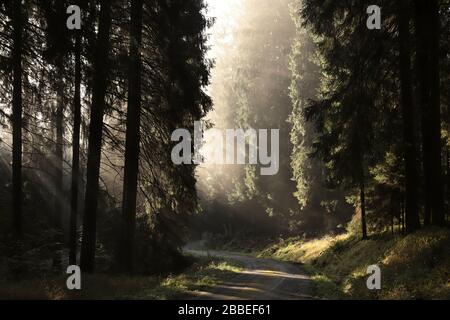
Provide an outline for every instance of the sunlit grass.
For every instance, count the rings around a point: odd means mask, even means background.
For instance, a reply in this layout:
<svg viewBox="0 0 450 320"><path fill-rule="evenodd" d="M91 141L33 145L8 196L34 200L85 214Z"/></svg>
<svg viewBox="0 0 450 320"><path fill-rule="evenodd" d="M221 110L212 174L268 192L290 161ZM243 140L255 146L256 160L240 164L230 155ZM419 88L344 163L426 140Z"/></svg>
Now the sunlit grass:
<svg viewBox="0 0 450 320"><path fill-rule="evenodd" d="M307 241L296 239L287 240L269 247L264 250L259 254L263 257L266 256L274 257L281 260L289 261L299 263L309 263L318 257L332 245L340 241L347 239L350 235L342 235L335 237L328 236L320 239L316 239Z"/></svg>
<svg viewBox="0 0 450 320"><path fill-rule="evenodd" d="M312 278L316 281L317 295L324 298L396 299L450 299L450 230L433 228L423 230L407 236L377 235L366 241L362 241L356 236L349 234L309 241L295 239L280 242L264 250L261 255L273 257L277 259L299 263L304 263L307 269L313 274ZM367 267L374 264L380 265L382 273L382 291L371 291L366 288Z"/></svg>
<svg viewBox="0 0 450 320"><path fill-rule="evenodd" d="M167 299L175 296L172 294L176 292L175 297L189 291L202 290L215 287L219 283L232 277L241 272L243 270L237 265L233 265L232 262L216 261L211 261L211 262L203 264L180 275L168 277L162 281L155 291L158 294L152 298Z"/></svg>

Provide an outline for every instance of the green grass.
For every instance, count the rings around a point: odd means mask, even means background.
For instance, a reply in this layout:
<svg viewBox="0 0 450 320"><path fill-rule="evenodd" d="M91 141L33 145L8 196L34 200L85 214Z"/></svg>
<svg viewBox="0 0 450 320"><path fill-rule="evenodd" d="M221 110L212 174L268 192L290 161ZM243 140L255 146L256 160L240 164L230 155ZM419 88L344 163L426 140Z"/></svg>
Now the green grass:
<svg viewBox="0 0 450 320"><path fill-rule="evenodd" d="M176 299L186 297L190 291L201 290L212 287L219 283L235 276L241 269L239 265L214 259L199 259L190 267L181 274L164 277L138 276L134 277L103 274L86 275L82 276L82 291L70 291L65 288L66 276L56 276L16 282L8 282L0 283L0 299L116 299Z"/></svg>
<svg viewBox="0 0 450 320"><path fill-rule="evenodd" d="M210 288L213 288L218 284L237 275L237 274L243 270L239 266L228 261L212 260L209 259L192 268L186 272L175 276L170 276L164 279L155 287L138 295L136 295L132 298L145 299L173 299L186 297L186 292L198 290L206 290Z"/></svg>
<svg viewBox="0 0 450 320"><path fill-rule="evenodd" d="M317 296L330 299L344 298L351 299L450 299L450 230L433 228L423 230L407 236L394 236L387 234L372 236L369 240L363 241L357 237L350 234L309 241L294 239L283 241L270 246L261 252L260 256L271 257L289 262L303 263L313 276L317 284ZM381 268L382 276L382 289L378 291L369 291L366 286L366 272L368 265L376 264Z"/></svg>

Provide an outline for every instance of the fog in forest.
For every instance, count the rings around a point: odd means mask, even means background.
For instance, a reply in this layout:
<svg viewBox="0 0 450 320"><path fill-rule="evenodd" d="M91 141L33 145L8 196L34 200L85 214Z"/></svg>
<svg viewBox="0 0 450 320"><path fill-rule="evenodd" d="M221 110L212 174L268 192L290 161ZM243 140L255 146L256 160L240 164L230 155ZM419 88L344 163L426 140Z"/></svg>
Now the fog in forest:
<svg viewBox="0 0 450 320"><path fill-rule="evenodd" d="M339 201L346 203L324 189L318 160L310 158L311 146L305 137L313 133L312 124L292 112L293 99L292 76L294 66L292 60L294 54L305 55L313 52L308 38L298 38L300 48L292 47L293 40L305 33L302 26L296 26L291 16L296 11L295 4L288 0L266 1L209 1L208 15L214 18L214 24L209 31L210 58L215 62L208 91L215 107L206 118L207 125L217 129L280 129L280 171L272 177L261 177L257 165L225 165L203 164L197 169L198 183L202 209L200 225L207 226L205 232L219 233L230 240L234 237L265 234L267 238L282 233L291 234L308 233L312 235L337 230L345 224L351 216L351 209L341 203L339 216L332 207ZM209 135L207 129L202 154L214 154L218 137ZM297 116L300 128L293 128L292 118ZM314 97L310 93L299 92L304 100ZM302 146L294 151L296 141ZM299 70L305 74L314 70ZM297 172L293 172L292 165L297 166ZM300 49L307 52L293 52Z"/></svg>
<svg viewBox="0 0 450 320"><path fill-rule="evenodd" d="M0 298L85 299L180 299L227 297L231 299L359 299L439 299L449 297L450 129L450 0L350 1L281 0L0 0ZM66 285L68 266L82 273L84 291ZM366 286L366 270L382 270L383 290Z"/></svg>

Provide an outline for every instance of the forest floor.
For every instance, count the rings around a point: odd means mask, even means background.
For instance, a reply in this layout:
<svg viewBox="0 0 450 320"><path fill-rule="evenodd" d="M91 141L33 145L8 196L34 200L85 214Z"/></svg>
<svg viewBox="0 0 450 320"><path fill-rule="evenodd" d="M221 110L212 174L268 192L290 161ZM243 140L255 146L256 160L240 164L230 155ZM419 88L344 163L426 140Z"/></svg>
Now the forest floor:
<svg viewBox="0 0 450 320"><path fill-rule="evenodd" d="M24 279L19 281L8 281L0 283L0 299L92 299L200 299L204 300L215 299L256 299L261 300L284 299L311 299L313 290L312 280L295 264L262 258L258 258L247 255L212 251L190 250L186 252L195 262L180 274L163 277L139 276L134 277L106 274L82 275L82 290L70 291L66 289L66 275Z"/></svg>
<svg viewBox="0 0 450 320"><path fill-rule="evenodd" d="M405 236L387 234L372 235L369 240L362 241L357 235L347 234L325 237L321 239L309 240L294 238L277 241L262 248L257 246L242 247L244 241L240 241L240 250L247 253L235 253L191 247L185 249L186 254L191 256L192 262L188 268L177 274L158 277L154 276L122 276L107 274L82 275L82 291L70 291L66 289L67 274L45 274L11 280L0 280L0 299L263 299L310 299L314 298L327 299L450 299L450 229L442 229L430 228ZM377 264L381 270L381 290L370 291L366 288L367 266ZM234 250L228 246L227 250Z"/></svg>
<svg viewBox="0 0 450 320"><path fill-rule="evenodd" d="M67 275L63 274L59 276L54 275L39 277L31 277L18 281L0 281L0 299L15 300L15 299L24 300L32 299L45 300L75 299L88 300L109 300L114 299L126 300L130 299L147 300L185 299L195 297L195 292L207 291L221 283L235 277L243 270L237 261L226 261L220 258L209 257L195 258L193 264L181 273L162 277L150 276L124 276L109 274L82 275L82 289L70 291L66 287Z"/></svg>
<svg viewBox="0 0 450 320"><path fill-rule="evenodd" d="M362 240L357 236L348 234L307 241L300 239L281 240L256 253L261 257L269 257L283 261L302 263L309 272L316 285L316 295L325 299L450 299L450 229L429 228L407 236L393 235L389 233L371 236L369 240ZM368 290L366 283L368 277L367 270L368 265L378 265L381 270L381 290Z"/></svg>

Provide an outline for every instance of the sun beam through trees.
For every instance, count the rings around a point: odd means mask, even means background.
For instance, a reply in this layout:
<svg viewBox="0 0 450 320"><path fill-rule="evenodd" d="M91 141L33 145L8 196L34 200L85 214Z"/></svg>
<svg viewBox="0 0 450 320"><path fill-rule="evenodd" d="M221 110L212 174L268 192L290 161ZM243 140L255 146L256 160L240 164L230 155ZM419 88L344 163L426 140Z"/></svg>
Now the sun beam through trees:
<svg viewBox="0 0 450 320"><path fill-rule="evenodd" d="M319 287L317 297L412 298L448 298L449 251L444 249L450 238L448 224L450 205L450 0L361 1L263 0L13 0L0 2L0 299L13 293L26 298L22 282L46 279L34 289L48 298L71 298L67 288L50 292L70 264L101 283L90 288L104 294L117 275L130 276L119 281L121 299L128 282L138 296L145 295L139 283L146 283L150 299L184 297L204 287L220 287L220 281L236 281L232 274L248 274L247 282L255 281L254 266L292 275L292 279L308 279ZM361 271L372 265L379 266L393 284L396 270L412 263L412 269L397 281L402 289L387 284L387 292L367 294ZM308 264L315 273L309 275L291 265L228 254L225 250L250 252L256 255ZM434 290L422 281L415 293L410 287L416 272L427 273ZM284 291L279 297L313 297L311 291L298 281L303 296ZM335 291L320 292L323 282L332 283ZM205 249L218 251L216 258L205 259ZM425 266L402 257L408 250L412 259L425 260ZM268 288L273 283L261 281Z"/></svg>

